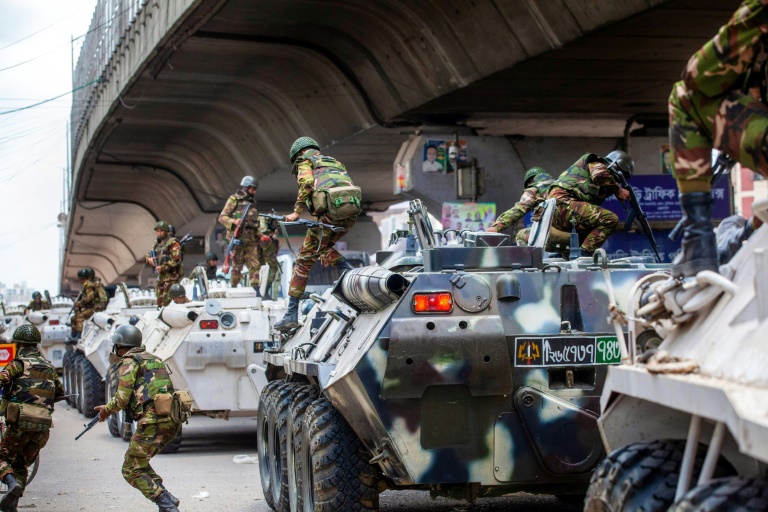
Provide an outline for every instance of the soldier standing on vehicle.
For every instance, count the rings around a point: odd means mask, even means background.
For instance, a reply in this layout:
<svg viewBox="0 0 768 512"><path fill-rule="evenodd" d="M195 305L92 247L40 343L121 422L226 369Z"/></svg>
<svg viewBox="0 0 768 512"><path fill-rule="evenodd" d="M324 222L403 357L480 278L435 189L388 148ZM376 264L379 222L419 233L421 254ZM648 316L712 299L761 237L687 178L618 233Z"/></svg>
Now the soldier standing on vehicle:
<svg viewBox="0 0 768 512"><path fill-rule="evenodd" d="M172 302L176 304L183 304L191 302L186 296L186 292L184 288L181 284L175 284L171 286L168 295Z"/></svg>
<svg viewBox="0 0 768 512"><path fill-rule="evenodd" d="M11 341L18 345L16 357L0 373L0 385L3 389L3 400L0 409L5 410L6 424L0 443L0 479L7 487L7 491L0 502L0 511L16 511L19 499L26 488L28 473L27 468L35 461L39 452L47 443L52 422L51 416L54 408L54 403L64 398L64 391L56 371L50 362L41 354L37 345L41 340L41 335L38 329L30 324L23 324L14 331Z"/></svg>
<svg viewBox="0 0 768 512"><path fill-rule="evenodd" d="M147 264L153 267L158 276L156 287L157 307L163 307L169 303L168 292L172 285L179 282L182 276L182 255L180 245L176 239L170 236L170 229L168 223L164 221L159 221L155 226L156 237L156 242L153 248L155 255L154 259L147 253L146 258Z"/></svg>
<svg viewBox="0 0 768 512"><path fill-rule="evenodd" d="M106 292L100 281L95 278L95 274L91 268L83 268L78 271L77 275L83 287L78 299L75 303L73 307L74 314L71 320L71 336L73 340L79 338L82 332L84 322L92 316L96 312L105 310L108 302L108 297Z"/></svg>
<svg viewBox="0 0 768 512"><path fill-rule="evenodd" d="M46 310L50 309L50 305L47 300L43 299L42 295L39 291L35 291L32 295L32 300L25 309L25 315L32 311L37 311Z"/></svg>
<svg viewBox="0 0 768 512"><path fill-rule="evenodd" d="M612 195L623 201L629 199L629 191L621 187L608 168L612 166L617 168L627 179L631 178L635 163L628 154L622 151L613 151L604 158L592 153L587 153L560 175L550 188L546 199L556 198L556 210L551 224L560 231L570 232L573 227L572 220L576 221L576 230L581 234L586 233L581 249L583 255L590 255L602 245L618 224L618 217L610 211L599 206L608 197Z"/></svg>
<svg viewBox="0 0 768 512"><path fill-rule="evenodd" d="M218 256L212 252L208 252L205 257L205 261L202 265L205 271L206 276L209 281L217 279L218 265L217 267Z"/></svg>
<svg viewBox="0 0 768 512"><path fill-rule="evenodd" d="M302 246L294 265L289 291L289 300L288 309L283 319L275 324L276 330L285 331L298 327L298 306L307 284L310 270L319 257L325 266L331 265L344 270L353 268L333 245L351 229L361 211L360 200L360 189L354 186L343 164L332 157L321 155L317 141L309 137L300 137L292 145L290 151L290 160L292 164L292 173L296 174L299 188L298 194L293 213L285 217L287 222L296 221L306 206L316 221L344 228L343 231L336 232L326 228L315 227L308 230Z"/></svg>
<svg viewBox="0 0 768 512"><path fill-rule="evenodd" d="M500 232L514 225L527 213L543 202L554 180L542 167L532 167L524 174L524 191L519 201L511 208L500 215L492 225L488 228L487 232ZM519 230L516 237L517 241L517 245L527 245L528 234L530 233L530 229Z"/></svg>
<svg viewBox="0 0 768 512"><path fill-rule="evenodd" d="M268 265L269 269L266 290L264 297L265 300L273 300L271 293L271 289L278 271L279 267L277 256L279 250L278 231L279 225L277 221L261 217L260 222L261 239L259 245L259 260L264 264Z"/></svg>
<svg viewBox="0 0 768 512"><path fill-rule="evenodd" d="M231 268L230 286L235 287L239 284L242 278L242 268L244 264L248 267L250 284L256 292L256 296L260 298L259 283L259 271L261 265L259 259L259 245L260 235L259 230L260 222L255 197L258 186L257 180L251 176L245 176L241 181L239 190L229 197L218 218L218 222L228 229L227 237L231 241L238 225L242 222L243 226L239 245L233 246L231 257L232 261ZM250 204L246 220L242 218L246 208Z"/></svg>
<svg viewBox="0 0 768 512"><path fill-rule="evenodd" d="M169 415L159 415L156 409L156 404L161 398L166 399L168 395L173 395L174 389L169 372L164 362L146 350L143 344L141 331L132 325L120 325L113 336L113 350L120 359L118 370L118 388L112 400L105 405L97 406L100 422L104 421L112 414L126 409L137 422L136 430L130 441L122 468L122 474L126 481L159 507L160 512L178 512L179 500L165 489L162 478L150 467L150 459L159 452L179 434L182 425Z"/></svg>
<svg viewBox="0 0 768 512"><path fill-rule="evenodd" d="M719 271L716 239L711 222L713 201L711 194L712 150L718 149L752 171L768 176L768 111L766 104L765 73L766 36L768 32L768 6L758 0L748 0L743 2L728 22L720 28L716 36L695 53L688 61L682 81L675 83L669 96L670 146L673 158L673 171L680 193L679 198L683 216L683 235L681 251L672 264L671 271L674 277L693 276L703 270Z"/></svg>

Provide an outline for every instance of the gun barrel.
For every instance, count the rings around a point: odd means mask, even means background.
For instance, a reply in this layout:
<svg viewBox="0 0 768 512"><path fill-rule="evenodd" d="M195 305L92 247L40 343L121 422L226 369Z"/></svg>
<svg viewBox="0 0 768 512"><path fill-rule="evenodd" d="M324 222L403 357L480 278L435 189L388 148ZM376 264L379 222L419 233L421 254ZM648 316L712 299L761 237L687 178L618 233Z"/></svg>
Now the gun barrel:
<svg viewBox="0 0 768 512"><path fill-rule="evenodd" d="M99 421L99 417L98 415L92 419L87 425L84 425L85 427L83 431L77 436L75 438L76 441L92 428Z"/></svg>

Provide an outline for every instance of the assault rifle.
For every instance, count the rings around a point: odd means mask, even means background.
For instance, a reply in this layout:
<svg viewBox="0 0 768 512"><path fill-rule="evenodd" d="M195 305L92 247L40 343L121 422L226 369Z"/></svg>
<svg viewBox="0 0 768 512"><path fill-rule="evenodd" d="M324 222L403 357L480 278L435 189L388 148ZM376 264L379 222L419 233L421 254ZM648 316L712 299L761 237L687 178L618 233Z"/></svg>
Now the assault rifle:
<svg viewBox="0 0 768 512"><path fill-rule="evenodd" d="M157 269L158 263L156 253L152 248L149 253L150 258L152 262L153 270L156 274L157 272L156 267Z"/></svg>
<svg viewBox="0 0 768 512"><path fill-rule="evenodd" d="M193 239L191 232L185 235L180 240L179 238L178 242L182 247L187 243Z"/></svg>
<svg viewBox="0 0 768 512"><path fill-rule="evenodd" d="M642 210L632 187L628 185L627 181L623 173L613 165L610 165L609 170L622 188L626 189L629 193L629 208L623 200L618 200L627 213L627 217L625 223L625 230L629 230L633 224L637 224L642 230L648 239L655 253L658 262L661 263L662 259L659 252L659 247L655 240L654 236L646 215Z"/></svg>
<svg viewBox="0 0 768 512"><path fill-rule="evenodd" d="M99 420L99 416L98 414L86 425L84 425L84 430L77 436L75 438L76 441L97 424Z"/></svg>
<svg viewBox="0 0 768 512"><path fill-rule="evenodd" d="M297 219L296 221L288 222L285 221L285 216L278 215L273 208L273 213L269 214L259 213L259 216L276 221L278 221L279 224L289 250L296 256L296 255L291 246L285 226L290 225L303 225L309 228L320 228L319 236L318 249L319 250L322 240L323 234L325 229L329 229L333 232L343 232L345 228L320 222L303 219Z"/></svg>
<svg viewBox="0 0 768 512"><path fill-rule="evenodd" d="M231 265L232 251L235 247L243 246L243 242L240 240L249 211L252 204L251 202L247 202L246 207L233 233L233 235L227 248L224 261L222 267L222 272L225 274L229 273Z"/></svg>

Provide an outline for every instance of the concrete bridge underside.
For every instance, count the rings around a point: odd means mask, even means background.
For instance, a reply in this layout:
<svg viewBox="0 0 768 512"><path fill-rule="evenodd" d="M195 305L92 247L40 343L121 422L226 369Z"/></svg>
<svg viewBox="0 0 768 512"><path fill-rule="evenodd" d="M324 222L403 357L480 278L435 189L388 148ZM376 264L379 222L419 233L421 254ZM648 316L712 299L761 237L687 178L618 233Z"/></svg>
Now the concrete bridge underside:
<svg viewBox="0 0 768 512"><path fill-rule="evenodd" d="M73 199L62 278L67 289L81 266L94 266L106 281L132 280L142 269L141 257L151 243L153 222L163 218L201 237L245 173L259 177L259 209L289 210L297 185L289 173L288 148L297 135L310 135L350 169L356 182L363 186L366 209L379 210L400 199L393 192L392 163L402 143L419 130L461 131L491 137L622 137L629 118L664 121L668 93L690 55L719 28L739 2L732 0L624 0L615 2L570 0L396 0L382 1L360 0L154 0L144 3L122 35L97 84L85 90L88 101L73 112ZM516 182L504 192L511 195L521 190Z"/></svg>

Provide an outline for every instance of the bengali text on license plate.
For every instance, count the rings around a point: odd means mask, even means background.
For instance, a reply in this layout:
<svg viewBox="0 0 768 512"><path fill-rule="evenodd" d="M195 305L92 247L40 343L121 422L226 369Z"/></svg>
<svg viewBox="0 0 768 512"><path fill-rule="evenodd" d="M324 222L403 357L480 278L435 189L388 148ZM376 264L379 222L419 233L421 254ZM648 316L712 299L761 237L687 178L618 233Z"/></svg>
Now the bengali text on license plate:
<svg viewBox="0 0 768 512"><path fill-rule="evenodd" d="M527 366L531 367L556 366L618 364L622 358L616 336L597 336L595 337L522 337L516 339L515 350L515 366Z"/></svg>

